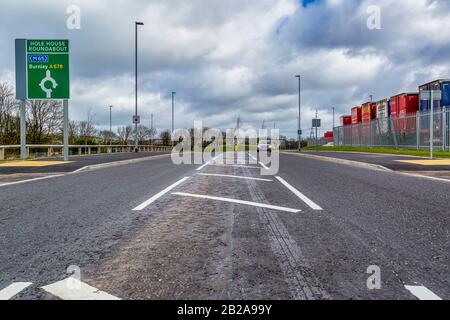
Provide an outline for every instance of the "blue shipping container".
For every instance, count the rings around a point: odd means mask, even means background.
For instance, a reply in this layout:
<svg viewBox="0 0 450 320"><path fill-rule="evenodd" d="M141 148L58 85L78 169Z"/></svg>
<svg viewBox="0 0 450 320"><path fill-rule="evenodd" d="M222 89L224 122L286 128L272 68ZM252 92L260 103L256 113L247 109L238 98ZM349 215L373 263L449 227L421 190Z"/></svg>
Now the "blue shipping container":
<svg viewBox="0 0 450 320"><path fill-rule="evenodd" d="M434 107L436 111L441 110L441 108L450 108L450 79L446 79L444 80L438 80L419 86L419 92L425 90L440 90L442 93L442 101L434 101ZM430 108L429 101L425 101L421 100L420 103L420 111L427 112Z"/></svg>

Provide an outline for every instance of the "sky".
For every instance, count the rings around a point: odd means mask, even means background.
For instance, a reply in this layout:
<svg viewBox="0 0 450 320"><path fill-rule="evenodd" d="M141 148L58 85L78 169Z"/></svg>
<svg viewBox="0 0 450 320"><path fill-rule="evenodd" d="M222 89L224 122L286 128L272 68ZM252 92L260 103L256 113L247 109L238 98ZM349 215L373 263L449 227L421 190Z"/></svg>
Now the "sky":
<svg viewBox="0 0 450 320"><path fill-rule="evenodd" d="M71 86L70 116L72 120L86 120L88 112L95 115L95 123L102 128L109 128L109 105L113 105L113 127L131 124L134 108L134 20L146 23L139 29L139 111L143 124L150 126L150 115L154 113L154 126L160 130L171 128L171 92L176 91L175 128L190 128L195 120L202 120L205 127L233 128L239 116L243 123L260 128L263 122L268 127L277 126L285 136L295 137L297 130L298 104L298 81L294 75L302 74L302 128L307 135L316 112L323 119L323 131L333 128L332 106L336 111L336 125L340 116L349 114L352 107L368 101L371 94L376 101L401 92L415 92L420 84L440 78L450 78L450 1L442 0L226 0L57 0L0 0L0 81L14 81L14 39L69 39L71 43ZM80 7L81 29L68 29L66 24L70 4ZM373 22L373 6L379 7L380 28L368 28L368 20Z"/></svg>

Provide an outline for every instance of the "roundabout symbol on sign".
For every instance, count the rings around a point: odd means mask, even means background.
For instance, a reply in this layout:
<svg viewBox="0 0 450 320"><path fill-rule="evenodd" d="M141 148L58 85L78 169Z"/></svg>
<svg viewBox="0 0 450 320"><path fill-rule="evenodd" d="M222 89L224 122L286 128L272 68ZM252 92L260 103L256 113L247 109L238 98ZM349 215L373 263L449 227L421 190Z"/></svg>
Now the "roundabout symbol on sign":
<svg viewBox="0 0 450 320"><path fill-rule="evenodd" d="M56 89L58 85L56 81L51 77L51 73L50 70L47 70L46 73L46 77L43 79L42 80L39 85L44 92L46 93L46 97L50 99L54 88L55 89ZM52 84L52 88L47 88L45 85L46 82L51 82Z"/></svg>

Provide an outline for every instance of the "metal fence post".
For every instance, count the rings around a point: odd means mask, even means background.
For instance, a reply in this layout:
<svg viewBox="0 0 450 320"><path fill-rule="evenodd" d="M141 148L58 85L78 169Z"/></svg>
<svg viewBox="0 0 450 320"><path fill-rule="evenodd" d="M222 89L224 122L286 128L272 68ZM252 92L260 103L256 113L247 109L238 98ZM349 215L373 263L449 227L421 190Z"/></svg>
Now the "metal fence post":
<svg viewBox="0 0 450 320"><path fill-rule="evenodd" d="M445 108L442 108L441 116L442 136L441 140L442 142L442 151L445 152L446 150L446 142L447 138L446 133L446 115Z"/></svg>
<svg viewBox="0 0 450 320"><path fill-rule="evenodd" d="M416 142L417 150L420 150L420 118L420 114L419 111L416 115Z"/></svg>

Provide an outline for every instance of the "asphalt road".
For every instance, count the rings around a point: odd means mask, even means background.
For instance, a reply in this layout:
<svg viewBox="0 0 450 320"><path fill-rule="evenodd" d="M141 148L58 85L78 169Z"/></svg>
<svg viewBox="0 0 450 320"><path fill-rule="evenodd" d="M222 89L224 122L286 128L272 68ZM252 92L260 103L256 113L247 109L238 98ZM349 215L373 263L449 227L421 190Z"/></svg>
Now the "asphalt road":
<svg viewBox="0 0 450 320"><path fill-rule="evenodd" d="M52 165L41 167L6 167L0 166L0 175L26 174L59 173L63 173L72 172L87 166L95 165L114 162L128 160L137 159L164 154L163 152L142 152L138 153L123 153L99 155L83 156L74 156L69 158L69 163L64 164ZM56 162L64 160L61 158L41 158L34 161L54 161Z"/></svg>
<svg viewBox="0 0 450 320"><path fill-rule="evenodd" d="M311 151L310 154L328 157L360 162L374 164L383 166L387 168L395 171L414 172L429 171L442 172L450 171L450 165L444 165L424 166L415 164L407 163L402 163L398 161L420 160L424 160L424 158L407 156L361 153L325 151Z"/></svg>
<svg viewBox="0 0 450 320"><path fill-rule="evenodd" d="M246 164L250 159L242 153L237 162L230 162L219 158L205 166L172 164L169 157L0 188L0 297L19 283L29 283L11 299L70 299L77 291L88 295L91 287L110 297L130 299L423 299L428 297L450 299L450 221L448 201L450 183L388 172L375 171L285 154L280 154L280 170L276 176L263 176L259 163ZM83 287L58 286L58 282L69 277L68 266L80 267ZM381 272L381 288L369 291L367 269L375 265Z"/></svg>

